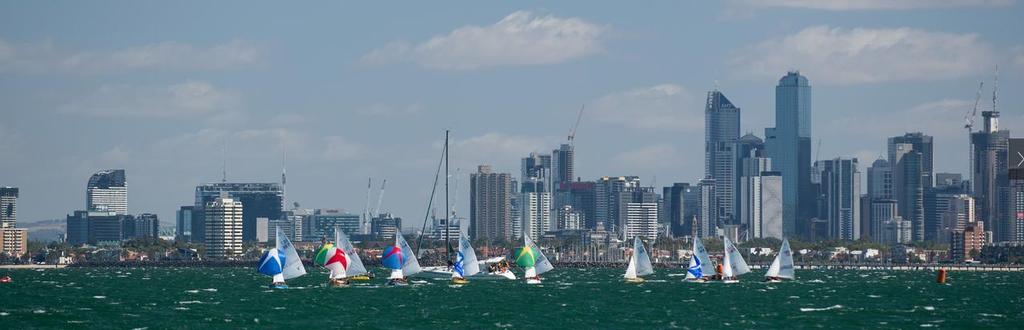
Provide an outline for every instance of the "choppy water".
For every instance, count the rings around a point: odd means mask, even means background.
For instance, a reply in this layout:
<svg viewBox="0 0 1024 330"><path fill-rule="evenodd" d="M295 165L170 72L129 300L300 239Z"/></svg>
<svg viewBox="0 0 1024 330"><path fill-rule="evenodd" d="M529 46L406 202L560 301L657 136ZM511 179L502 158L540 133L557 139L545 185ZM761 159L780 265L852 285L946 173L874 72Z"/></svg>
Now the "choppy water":
<svg viewBox="0 0 1024 330"><path fill-rule="evenodd" d="M246 268L146 268L128 269L94 268L78 269L10 271L15 283L0 285L0 326L9 329L46 327L115 328L287 327L434 328L553 328L560 327L617 328L773 328L796 327L859 328L1014 328L1022 326L1024 319L1024 273L951 272L949 285L935 284L933 271L801 271L796 282L763 285L758 274L746 274L738 285L682 283L682 270L661 269L643 285L623 284L619 269L559 269L546 274L544 285L528 286L520 281L476 281L462 287L451 287L447 281L418 281L407 287L383 287L383 271L374 283L343 288L328 288L323 285L326 274L317 269L291 282L288 290L266 290L267 279Z"/></svg>

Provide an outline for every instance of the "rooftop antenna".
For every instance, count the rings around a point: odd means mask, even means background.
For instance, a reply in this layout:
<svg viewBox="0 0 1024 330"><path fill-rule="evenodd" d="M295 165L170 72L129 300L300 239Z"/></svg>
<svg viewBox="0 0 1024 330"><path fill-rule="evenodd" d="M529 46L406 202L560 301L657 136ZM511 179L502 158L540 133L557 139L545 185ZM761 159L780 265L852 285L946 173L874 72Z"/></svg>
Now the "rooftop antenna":
<svg viewBox="0 0 1024 330"><path fill-rule="evenodd" d="M997 104L998 85L999 79L998 81L999 69L997 64L995 68L994 81L993 89L992 102L992 109L994 113L998 113Z"/></svg>
<svg viewBox="0 0 1024 330"><path fill-rule="evenodd" d="M227 176L226 161L226 143L227 137L225 136L222 141L222 183L226 183L227 182L226 178Z"/></svg>

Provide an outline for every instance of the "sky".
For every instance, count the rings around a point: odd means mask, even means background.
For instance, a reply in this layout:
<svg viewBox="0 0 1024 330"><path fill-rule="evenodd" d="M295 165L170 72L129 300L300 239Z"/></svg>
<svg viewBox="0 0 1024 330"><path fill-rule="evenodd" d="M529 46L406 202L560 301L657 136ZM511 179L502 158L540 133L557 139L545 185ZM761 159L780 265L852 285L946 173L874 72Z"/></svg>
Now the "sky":
<svg viewBox="0 0 1024 330"><path fill-rule="evenodd" d="M284 165L288 174L287 199L306 208L341 208L360 214L366 203L366 178L388 179L381 208L405 219L407 225L418 226L423 220L446 130L451 130L452 200L460 214L468 214L468 176L480 164L491 164L497 172L519 173L519 159L533 151L547 153L565 141L581 106L586 106L576 137L576 173L585 181L604 176L639 175L645 185L664 186L676 182L695 182L703 176L703 111L706 92L717 87L742 110L741 130L759 135L774 122L774 85L789 70L800 70L813 85L812 138L820 146L814 158L858 157L862 171L885 151L887 137L918 131L935 136L935 167L938 172L968 172L968 147L964 116L972 109L979 82L985 83L980 109L992 109L993 75L998 64L1000 124L1016 137L1024 119L1020 90L1024 79L1024 5L1015 0L729 0L626 3L583 1L452 2L290 3L251 1L98 1L0 2L0 184L19 187L18 221L27 222L60 218L85 206L85 187L90 174L110 167L127 169L130 213L155 213L169 226L178 206L193 204L195 185L220 181L225 162L229 182L278 182Z"/></svg>

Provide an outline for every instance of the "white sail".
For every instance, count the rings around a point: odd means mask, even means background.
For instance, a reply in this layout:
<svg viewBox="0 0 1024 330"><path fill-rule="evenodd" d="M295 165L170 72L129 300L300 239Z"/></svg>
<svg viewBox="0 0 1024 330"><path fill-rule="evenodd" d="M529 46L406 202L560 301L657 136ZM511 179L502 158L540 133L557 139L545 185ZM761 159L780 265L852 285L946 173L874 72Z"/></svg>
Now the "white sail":
<svg viewBox="0 0 1024 330"><path fill-rule="evenodd" d="M730 241L727 237L723 237L724 241L723 243L724 247L724 252L722 266L722 274L723 278L730 278L734 276L734 274L732 266L733 264L731 260L731 255L728 251L730 245Z"/></svg>
<svg viewBox="0 0 1024 330"><path fill-rule="evenodd" d="M794 264L792 252L788 240L784 240L779 253L775 260L779 262L779 267L776 277L790 279L794 279L795 277Z"/></svg>
<svg viewBox="0 0 1024 330"><path fill-rule="evenodd" d="M716 272L714 265L712 263L708 252L702 243L701 239L697 236L694 240L694 249L693 254L698 258L700 265L701 271L703 276L710 276L715 274Z"/></svg>
<svg viewBox="0 0 1024 330"><path fill-rule="evenodd" d="M637 275L642 276L653 274L653 267L649 255L646 250L638 235L634 240L634 253L633 253L636 265L636 271Z"/></svg>
<svg viewBox="0 0 1024 330"><path fill-rule="evenodd" d="M389 279L404 279L405 276L404 275L402 269L393 269L390 274Z"/></svg>
<svg viewBox="0 0 1024 330"><path fill-rule="evenodd" d="M538 273L535 267L529 267L525 269L525 273L524 277L527 278L537 277Z"/></svg>
<svg viewBox="0 0 1024 330"><path fill-rule="evenodd" d="M553 269L553 266L545 255L544 255L539 246L538 246L530 239L528 235L524 235L524 239L525 245L530 247L534 252L536 256L535 265L537 275L544 273Z"/></svg>
<svg viewBox="0 0 1024 330"><path fill-rule="evenodd" d="M461 261L463 269L463 273L465 277L472 276L480 272L480 264L467 236L463 234L464 235L460 235L458 250L461 255Z"/></svg>
<svg viewBox="0 0 1024 330"><path fill-rule="evenodd" d="M396 232L396 246L400 247L403 255L406 259L403 265L402 270L405 276L411 276L420 272L421 272L421 268L413 251L410 246L403 237L400 233Z"/></svg>
<svg viewBox="0 0 1024 330"><path fill-rule="evenodd" d="M637 265L636 267L637 262L636 253L633 253L630 258L628 264L624 277L627 279L633 279L637 278Z"/></svg>
<svg viewBox="0 0 1024 330"><path fill-rule="evenodd" d="M738 248L730 241L727 238L725 241L727 245L726 247L726 251L730 256L731 267L735 276L739 276L751 272L749 267L743 258Z"/></svg>
<svg viewBox="0 0 1024 330"><path fill-rule="evenodd" d="M774 259L771 265L765 275L765 277L777 277L779 276L780 264L781 253L774 258Z"/></svg>
<svg viewBox="0 0 1024 330"><path fill-rule="evenodd" d="M368 273L359 256L355 251L353 245L345 234L341 229L342 228L335 227L335 245L343 250L348 258L348 269L345 271L350 275L359 275Z"/></svg>
<svg viewBox="0 0 1024 330"><path fill-rule="evenodd" d="M283 265L282 274L284 279L292 279L306 274L306 272L302 262L297 252L292 244L283 231L281 231L279 227L276 227L276 248L285 253L285 265Z"/></svg>

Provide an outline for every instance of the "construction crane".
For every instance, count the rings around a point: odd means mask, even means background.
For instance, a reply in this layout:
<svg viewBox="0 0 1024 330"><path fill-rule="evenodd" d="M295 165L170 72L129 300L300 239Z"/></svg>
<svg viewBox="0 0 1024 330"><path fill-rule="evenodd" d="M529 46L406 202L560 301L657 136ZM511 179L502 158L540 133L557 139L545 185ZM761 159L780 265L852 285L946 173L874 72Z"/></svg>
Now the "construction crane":
<svg viewBox="0 0 1024 330"><path fill-rule="evenodd" d="M384 194L386 182L385 178L382 182L378 197L377 204L374 211L374 215L378 217L380 216L380 213L382 201Z"/></svg>
<svg viewBox="0 0 1024 330"><path fill-rule="evenodd" d="M967 131L967 134L969 146L969 176L973 175L974 171L974 147L971 138L973 131L973 126L975 122L976 115L982 94L984 83L981 81L977 90L975 101L972 108L967 113L965 116L965 123L964 127ZM974 193L974 180L970 180L970 187L968 187L969 193Z"/></svg>
<svg viewBox="0 0 1024 330"><path fill-rule="evenodd" d="M574 142L575 136L583 114L585 108L585 104L581 106L581 108L578 113L577 119L575 123L569 133L567 139L569 143L570 147L574 149Z"/></svg>

